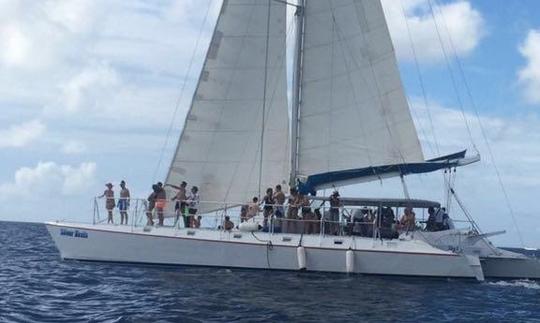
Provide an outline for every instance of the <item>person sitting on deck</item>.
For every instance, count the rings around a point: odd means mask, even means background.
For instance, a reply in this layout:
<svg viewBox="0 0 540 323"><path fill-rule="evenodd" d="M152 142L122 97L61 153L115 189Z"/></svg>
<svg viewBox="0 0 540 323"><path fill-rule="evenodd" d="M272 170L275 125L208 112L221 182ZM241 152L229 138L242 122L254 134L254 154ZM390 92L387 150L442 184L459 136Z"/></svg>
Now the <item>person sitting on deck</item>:
<svg viewBox="0 0 540 323"><path fill-rule="evenodd" d="M447 212L446 213L446 208L443 207L442 209L443 213L443 230L448 230L453 229L455 228L452 220L449 216Z"/></svg>
<svg viewBox="0 0 540 323"><path fill-rule="evenodd" d="M415 226L415 214L412 209L411 207L406 207L404 211L404 213L399 222L399 228L408 232L414 230Z"/></svg>
<svg viewBox="0 0 540 323"><path fill-rule="evenodd" d="M227 231L229 231L233 229L234 227L234 223L231 221L229 216L225 216L225 218L223 224L223 229Z"/></svg>
<svg viewBox="0 0 540 323"><path fill-rule="evenodd" d="M182 181L179 187L171 184L165 184L165 186L168 186L178 190L177 194L170 201L176 201L175 206L175 213L176 217L175 220L175 226L179 220L180 215L182 216L184 224L184 228L189 226L188 219L186 214L187 204L186 202L187 198L186 191L187 183L184 181Z"/></svg>
<svg viewBox="0 0 540 323"><path fill-rule="evenodd" d="M259 202L258 197L253 197L252 201L253 202L248 205L247 216L246 215L247 220L251 219L258 215L259 212L261 211Z"/></svg>
<svg viewBox="0 0 540 323"><path fill-rule="evenodd" d="M373 235L373 225L376 219L376 218L372 209L367 209L367 211L363 218L363 236L368 237L372 237Z"/></svg>
<svg viewBox="0 0 540 323"><path fill-rule="evenodd" d="M426 222L426 226L425 230L428 231L436 231L435 211L435 208L433 207L429 207L428 210L428 218Z"/></svg>
<svg viewBox="0 0 540 323"><path fill-rule="evenodd" d="M392 239L397 238L398 234L394 227L395 225L395 215L393 209L390 207L384 207L381 211L381 219L376 219L380 225L379 229L381 238Z"/></svg>
<svg viewBox="0 0 540 323"><path fill-rule="evenodd" d="M188 196L186 201L188 206L188 226L192 228L194 227L195 216L197 213L199 206L200 200L198 192L198 187L194 185L191 189L190 195Z"/></svg>
<svg viewBox="0 0 540 323"><path fill-rule="evenodd" d="M113 185L112 183L108 183L105 185L107 188L104 192L99 198L101 198L105 197L106 199L105 205L108 213L108 218L107 223L111 223L114 224L113 217L113 210L115 206L114 192L112 189Z"/></svg>

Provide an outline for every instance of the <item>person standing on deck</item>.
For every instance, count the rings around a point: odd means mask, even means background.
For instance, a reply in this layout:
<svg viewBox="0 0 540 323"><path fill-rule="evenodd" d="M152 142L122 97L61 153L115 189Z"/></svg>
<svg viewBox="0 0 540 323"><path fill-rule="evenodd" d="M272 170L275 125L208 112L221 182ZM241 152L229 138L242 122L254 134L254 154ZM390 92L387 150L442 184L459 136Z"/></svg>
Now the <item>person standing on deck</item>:
<svg viewBox="0 0 540 323"><path fill-rule="evenodd" d="M130 199L130 191L127 189L126 184L124 180L123 179L120 183L121 190L120 193L120 197L118 203L118 208L120 212L121 218L121 224L128 224L128 215L127 210L129 209Z"/></svg>
<svg viewBox="0 0 540 323"><path fill-rule="evenodd" d="M175 212L176 216L175 221L175 226L179 220L180 215L182 215L185 229L189 226L189 224L186 212L187 206L186 200L187 200L186 190L187 184L185 181L182 181L180 186L170 185L172 184L168 184L164 185L177 189L178 191L175 196L170 201L176 201L175 206Z"/></svg>
<svg viewBox="0 0 540 323"><path fill-rule="evenodd" d="M108 214L108 218L107 222L108 224L110 223L114 224L113 217L113 210L115 206L115 203L114 192L112 189L113 185L112 183L108 183L105 185L107 188L104 192L99 198L101 198L105 197L106 199L105 206L107 210Z"/></svg>
<svg viewBox="0 0 540 323"><path fill-rule="evenodd" d="M273 222L274 206L275 203L273 189L269 187L266 191L266 194L263 199L264 204L263 211L264 218L263 223L263 230L265 231L269 231L268 222L269 217L272 224Z"/></svg>
<svg viewBox="0 0 540 323"><path fill-rule="evenodd" d="M155 207L157 191L158 191L158 187L155 183L153 186L152 184L152 192L148 197L147 199L148 203L148 207L146 211L147 221L147 225L154 225L153 217L152 213Z"/></svg>
<svg viewBox="0 0 540 323"><path fill-rule="evenodd" d="M163 227L164 223L164 210L166 206L166 193L162 183L158 181L157 185L156 200L156 207L158 218L158 225Z"/></svg>
<svg viewBox="0 0 540 323"><path fill-rule="evenodd" d="M334 191L332 195L330 197L330 213L328 229L328 233L332 235L337 235L339 230L339 218L341 203L340 196L338 191Z"/></svg>
<svg viewBox="0 0 540 323"><path fill-rule="evenodd" d="M284 209L284 205L286 197L284 193L283 194L281 185L276 185L275 190L274 197L274 201L276 205L275 207L275 211L276 223L274 228L274 232L281 232L282 230L282 225L283 221L282 220L285 214Z"/></svg>
<svg viewBox="0 0 540 323"><path fill-rule="evenodd" d="M192 228L195 227L195 216L197 213L200 201L200 198L198 192L198 187L194 185L191 189L190 195L188 196L186 201L188 206L188 226Z"/></svg>
<svg viewBox="0 0 540 323"><path fill-rule="evenodd" d="M310 234L315 233L315 228L316 224L315 221L315 217L312 211L310 206L311 204L309 199L306 195L302 194L298 194L298 199L302 214L301 228L300 232L302 232L306 234Z"/></svg>
<svg viewBox="0 0 540 323"><path fill-rule="evenodd" d="M297 224L298 216L298 205L299 207L298 198L298 194L296 188L290 188L290 194L288 199L288 203L287 218L285 221L282 229L284 233L296 233Z"/></svg>

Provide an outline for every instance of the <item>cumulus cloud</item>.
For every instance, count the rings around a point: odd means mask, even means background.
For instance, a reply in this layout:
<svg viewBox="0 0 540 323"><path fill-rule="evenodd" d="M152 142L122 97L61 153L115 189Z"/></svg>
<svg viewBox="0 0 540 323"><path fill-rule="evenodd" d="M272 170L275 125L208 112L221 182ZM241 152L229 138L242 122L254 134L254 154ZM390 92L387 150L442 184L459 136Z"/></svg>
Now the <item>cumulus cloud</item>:
<svg viewBox="0 0 540 323"><path fill-rule="evenodd" d="M60 195L69 196L79 194L88 190L94 183L96 170L96 164L92 162L85 162L77 166L65 165L60 165L54 162L39 162L34 168L30 167L22 167L16 171L12 182L0 184L0 198L8 199L12 197L24 197L30 199L36 199Z"/></svg>
<svg viewBox="0 0 540 323"><path fill-rule="evenodd" d="M0 128L0 148L15 147L23 147L27 145L40 138L46 130L46 126L39 120L33 120L17 125L13 125L7 129L1 130Z"/></svg>
<svg viewBox="0 0 540 323"><path fill-rule="evenodd" d="M105 64L96 64L87 67L70 79L63 87L63 96L61 96L61 103L59 106L69 112L75 112L83 110L87 110L99 109L99 101L110 96L117 91L120 81L116 71Z"/></svg>
<svg viewBox="0 0 540 323"><path fill-rule="evenodd" d="M444 53L441 47L441 42L435 26L437 26L441 35L443 45L446 51L451 53L455 50L456 54L460 56L466 56L475 49L486 32L484 20L480 12L467 1L460 0L439 5L432 1L436 24L434 22L428 0L383 0L383 5L394 44L399 58L407 60L413 59L413 53L409 33L410 32L418 58L424 61L438 62L444 59Z"/></svg>
<svg viewBox="0 0 540 323"><path fill-rule="evenodd" d="M526 60L526 65L518 71L518 76L519 81L523 88L523 95L528 102L532 104L540 104L540 30L530 30L524 42L519 46L519 51Z"/></svg>

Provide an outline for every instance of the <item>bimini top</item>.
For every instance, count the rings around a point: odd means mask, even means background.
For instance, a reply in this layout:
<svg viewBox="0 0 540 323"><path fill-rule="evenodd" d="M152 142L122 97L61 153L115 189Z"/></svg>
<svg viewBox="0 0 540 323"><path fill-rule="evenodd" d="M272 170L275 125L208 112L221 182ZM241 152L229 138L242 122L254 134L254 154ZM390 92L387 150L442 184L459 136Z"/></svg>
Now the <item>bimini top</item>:
<svg viewBox="0 0 540 323"><path fill-rule="evenodd" d="M386 207L401 207L424 208L428 208L430 207L439 208L441 207L440 203L432 201L427 200L409 199L375 198L360 198L340 197L341 204L345 206L356 206L377 207L381 206ZM328 197L321 197L313 196L309 199L317 201L328 201L331 199Z"/></svg>
<svg viewBox="0 0 540 323"><path fill-rule="evenodd" d="M409 163L380 166L376 166L354 169L345 170L316 174L308 176L306 180L298 182L298 189L300 193L315 195L317 190L358 183L384 179L385 178L432 172L443 169L447 169L467 165L479 161L480 157L479 155L469 158L465 158L466 150L453 154L444 156L418 163Z"/></svg>

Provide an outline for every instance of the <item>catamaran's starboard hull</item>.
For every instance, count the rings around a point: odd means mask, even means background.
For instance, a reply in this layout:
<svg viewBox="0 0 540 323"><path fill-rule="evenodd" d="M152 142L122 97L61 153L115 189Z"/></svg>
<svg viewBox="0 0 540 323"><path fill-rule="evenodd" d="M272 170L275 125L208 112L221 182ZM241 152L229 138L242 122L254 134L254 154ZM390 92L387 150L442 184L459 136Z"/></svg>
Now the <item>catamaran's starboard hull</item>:
<svg viewBox="0 0 540 323"><path fill-rule="evenodd" d="M480 256L483 273L486 278L526 279L540 279L540 260L517 253L495 247L490 241L485 238L481 238L477 234L461 230L454 229L450 230L433 232L420 232L415 236L424 241L437 248L444 250L461 250L466 254L475 255Z"/></svg>
<svg viewBox="0 0 540 323"><path fill-rule="evenodd" d="M264 233L230 232L203 230L175 230L167 228L153 228L150 233L139 229L131 231L128 227L80 225L56 223L47 223L47 228L63 259L110 262L118 262L163 265L187 265L261 269L300 270L327 272L411 276L454 277L484 279L478 271L479 261L452 253L438 250L421 242L407 241L381 242L366 238L336 237L323 238L334 245L336 241L341 241L340 245L326 246L318 236L303 236L296 234L273 234L271 242L263 241L271 236ZM301 268L298 244L302 238L305 268ZM403 247L410 250L412 245L417 251L400 251L399 243L409 244ZM353 253L346 254L351 248Z"/></svg>
<svg viewBox="0 0 540 323"><path fill-rule="evenodd" d="M487 257L485 258L481 258L481 262L485 277L488 278L515 279L540 279L540 260L532 258L517 258L495 257Z"/></svg>

